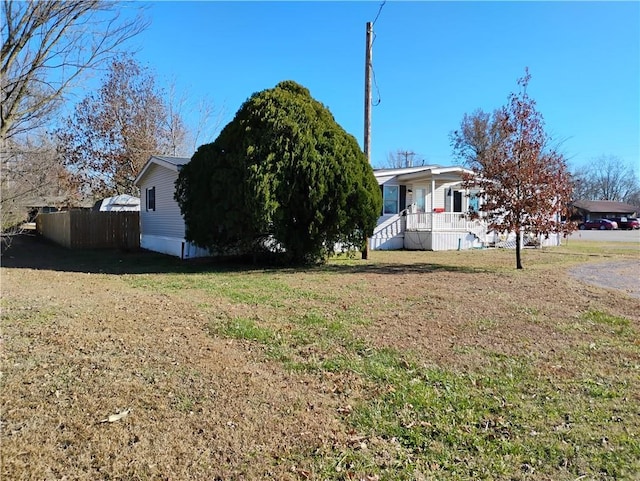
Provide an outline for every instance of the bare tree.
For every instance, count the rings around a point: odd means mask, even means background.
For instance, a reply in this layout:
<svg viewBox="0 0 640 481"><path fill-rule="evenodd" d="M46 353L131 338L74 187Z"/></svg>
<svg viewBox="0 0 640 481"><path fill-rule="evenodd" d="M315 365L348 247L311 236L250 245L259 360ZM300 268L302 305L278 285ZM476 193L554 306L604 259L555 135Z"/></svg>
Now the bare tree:
<svg viewBox="0 0 640 481"><path fill-rule="evenodd" d="M194 108L191 109L191 113L196 120L194 123L188 124L188 134L190 138L192 147L192 152L196 151L198 146L204 143L208 143L213 142L219 133L221 128L225 111L224 106L218 107L209 97L204 97L199 100Z"/></svg>
<svg viewBox="0 0 640 481"><path fill-rule="evenodd" d="M186 101L186 95L177 95L177 89L174 81L172 81L169 86L167 97L166 106L165 129L169 144L169 153L174 156L181 155L189 155L194 152L188 152L189 148L187 144L187 132L181 112L183 111Z"/></svg>
<svg viewBox="0 0 640 481"><path fill-rule="evenodd" d="M528 72L518 82L522 91L510 95L508 104L493 114L488 138L482 137L478 149L468 148L468 160L474 175L465 177L466 188L478 187L484 202L480 209L486 213L491 229L500 232L516 232L516 269L522 269L520 242L523 230L540 235L569 232L574 225L561 223L561 215L566 213L572 190L569 173L563 156L548 146L549 142L543 127L542 115L535 110L535 101L528 96L527 89L530 76ZM458 134L464 141L464 133ZM465 116L463 127L468 120ZM477 129L481 134L484 128Z"/></svg>
<svg viewBox="0 0 640 481"><path fill-rule="evenodd" d="M2 7L2 46L0 50L1 107L0 138L3 144L8 139L44 124L62 100L63 96L85 71L95 68L105 60L111 57L123 43L146 28L149 23L138 15L131 19L122 18L117 2L100 0L50 1L31 0L27 1L4 0Z"/></svg>
<svg viewBox="0 0 640 481"><path fill-rule="evenodd" d="M500 129L500 111L495 111L491 114L485 112L480 109L476 109L471 115L465 114L462 121L459 129L450 133L450 139L453 150L454 156L463 162L463 164L469 166L476 164L482 157L504 140L505 133Z"/></svg>
<svg viewBox="0 0 640 481"><path fill-rule="evenodd" d="M217 107L209 97L202 97L196 102L184 92L179 92L174 79L169 84L167 95L167 121L166 128L170 139L172 155L191 156L200 144L213 142L220 130L222 124L224 109Z"/></svg>
<svg viewBox="0 0 640 481"><path fill-rule="evenodd" d="M2 232L13 231L18 231L21 224L26 220L28 212L28 206L42 202L46 202L55 206L68 203L70 196L70 176L60 161L54 141L47 135L41 132L33 132L30 136L18 142L9 139L10 147L1 158L2 175L0 179L0 194L2 201L0 212Z"/></svg>
<svg viewBox="0 0 640 481"><path fill-rule="evenodd" d="M576 192L574 196L575 200L609 200L629 203L634 205L640 193L640 180L630 164L626 164L618 157L610 155L601 155L582 168L576 170L573 174L573 180Z"/></svg>
<svg viewBox="0 0 640 481"><path fill-rule="evenodd" d="M390 152L387 157L387 167L392 168L400 168L422 166L426 165L426 160L421 156L412 151L404 149L398 149L394 152Z"/></svg>

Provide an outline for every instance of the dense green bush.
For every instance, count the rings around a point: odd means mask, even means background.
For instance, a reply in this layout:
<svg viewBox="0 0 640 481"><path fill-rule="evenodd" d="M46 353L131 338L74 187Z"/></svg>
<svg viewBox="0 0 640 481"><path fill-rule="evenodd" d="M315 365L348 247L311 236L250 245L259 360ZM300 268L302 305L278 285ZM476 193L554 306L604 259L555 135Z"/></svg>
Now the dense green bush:
<svg viewBox="0 0 640 481"><path fill-rule="evenodd" d="M247 100L213 143L201 146L181 172L176 183L176 196L186 223L186 236L189 241L218 253L253 254L266 251L279 252L286 261L293 264L323 262L336 245L349 249L362 247L375 226L381 207L380 192L372 170L354 137L344 131L337 123L327 108L312 98L308 90L292 81L284 81L273 88L254 94Z"/></svg>

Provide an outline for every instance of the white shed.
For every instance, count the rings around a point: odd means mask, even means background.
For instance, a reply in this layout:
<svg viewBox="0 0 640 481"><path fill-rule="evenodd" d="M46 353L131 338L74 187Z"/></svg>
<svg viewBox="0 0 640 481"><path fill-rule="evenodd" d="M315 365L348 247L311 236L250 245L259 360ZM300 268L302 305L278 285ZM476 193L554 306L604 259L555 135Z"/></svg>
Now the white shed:
<svg viewBox="0 0 640 481"><path fill-rule="evenodd" d="M140 198L125 194L118 195L106 198L99 201L94 205L93 210L104 212L133 211L140 211Z"/></svg>
<svg viewBox="0 0 640 481"><path fill-rule="evenodd" d="M186 241L185 236L185 223L178 204L174 199L175 185L180 169L189 162L190 158L163 156L152 156L141 170L135 181L135 185L140 189L141 198L140 213L140 244L142 248L179 257L183 259L190 258L208 256L210 251L198 247Z"/></svg>

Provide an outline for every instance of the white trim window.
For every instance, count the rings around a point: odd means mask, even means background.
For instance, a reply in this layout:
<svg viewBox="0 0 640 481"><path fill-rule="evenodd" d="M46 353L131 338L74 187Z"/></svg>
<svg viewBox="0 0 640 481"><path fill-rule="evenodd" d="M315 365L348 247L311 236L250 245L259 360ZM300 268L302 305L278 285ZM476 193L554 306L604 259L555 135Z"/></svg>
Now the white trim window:
<svg viewBox="0 0 640 481"><path fill-rule="evenodd" d="M418 187L414 189L414 200L416 212L422 213L426 212L426 205L427 189L424 187Z"/></svg>
<svg viewBox="0 0 640 481"><path fill-rule="evenodd" d="M398 214L399 198L399 193L400 189L398 185L383 185L383 215L390 214Z"/></svg>
<svg viewBox="0 0 640 481"><path fill-rule="evenodd" d="M154 187L146 189L146 210L149 211L155 211L156 209L156 190L155 185Z"/></svg>

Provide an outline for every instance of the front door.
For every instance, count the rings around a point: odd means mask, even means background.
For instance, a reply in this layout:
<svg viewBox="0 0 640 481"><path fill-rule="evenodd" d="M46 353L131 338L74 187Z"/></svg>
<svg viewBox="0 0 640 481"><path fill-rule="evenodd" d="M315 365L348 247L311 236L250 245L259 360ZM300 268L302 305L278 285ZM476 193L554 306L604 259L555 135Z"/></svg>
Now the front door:
<svg viewBox="0 0 640 481"><path fill-rule="evenodd" d="M462 191L454 191L453 194L453 212L462 212Z"/></svg>

